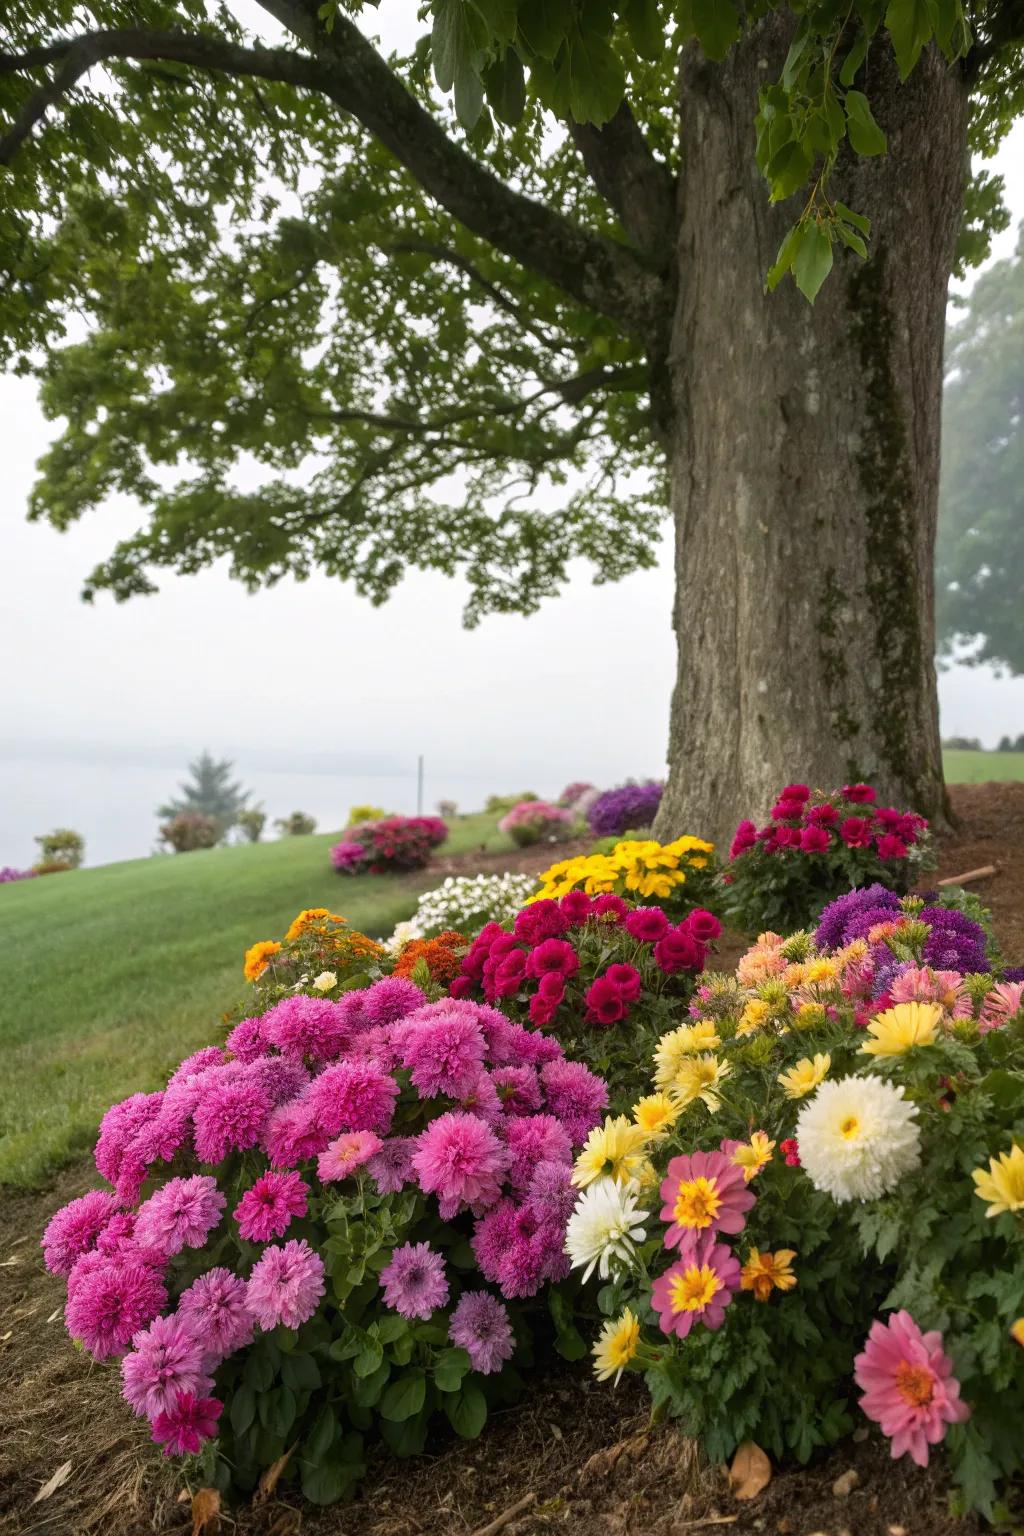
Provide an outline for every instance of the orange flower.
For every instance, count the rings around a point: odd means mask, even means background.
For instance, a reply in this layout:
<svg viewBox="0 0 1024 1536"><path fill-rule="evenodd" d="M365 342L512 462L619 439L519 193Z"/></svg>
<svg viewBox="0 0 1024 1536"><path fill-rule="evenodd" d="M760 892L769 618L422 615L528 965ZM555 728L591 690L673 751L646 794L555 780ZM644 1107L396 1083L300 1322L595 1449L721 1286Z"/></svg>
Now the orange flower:
<svg viewBox="0 0 1024 1536"><path fill-rule="evenodd" d="M244 975L246 980L253 982L259 978L267 968L272 956L280 952L282 948L281 944L275 941L259 941L246 951L244 961Z"/></svg>
<svg viewBox="0 0 1024 1536"><path fill-rule="evenodd" d="M413 940L404 946L394 968L394 975L410 977L419 960L424 961L434 982L446 986L460 974L463 955L469 942L465 936L455 931L448 930L430 940Z"/></svg>
<svg viewBox="0 0 1024 1536"><path fill-rule="evenodd" d="M343 916L333 913L327 908L303 909L291 923L285 935L284 943L291 942L300 936L306 929L318 921L326 920L339 924L345 924L346 920Z"/></svg>
<svg viewBox="0 0 1024 1536"><path fill-rule="evenodd" d="M754 1292L755 1301L766 1302L775 1288L784 1292L793 1288L797 1282L791 1267L792 1261L796 1254L794 1250L779 1250L774 1253L761 1253L756 1247L752 1247L746 1263L741 1270L741 1289Z"/></svg>

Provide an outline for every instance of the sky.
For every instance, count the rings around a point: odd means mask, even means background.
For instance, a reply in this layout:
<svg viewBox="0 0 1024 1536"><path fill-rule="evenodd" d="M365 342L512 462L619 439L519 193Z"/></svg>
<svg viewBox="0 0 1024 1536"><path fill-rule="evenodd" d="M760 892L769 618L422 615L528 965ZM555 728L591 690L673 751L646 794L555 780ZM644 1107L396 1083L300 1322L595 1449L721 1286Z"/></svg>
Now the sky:
<svg viewBox="0 0 1024 1536"><path fill-rule="evenodd" d="M159 594L121 605L101 596L92 607L79 601L83 577L138 520L138 511L118 498L65 534L24 520L35 464L56 429L42 417L31 381L0 376L0 447L4 492L0 509L4 555L0 577L0 810L0 864L23 866L37 857L33 836L56 825L74 826L86 836L89 864L144 855L155 845L155 806L173 791L189 760L205 748L236 761L238 774L273 818L299 808L313 813L324 829L341 825L349 805L366 798L394 810L415 810L417 757L425 760L425 808L446 797L474 809L492 792L557 793L566 781L583 778L602 785L663 774L675 656L671 627L672 553L668 522L658 568L597 588L581 566L563 594L532 617L492 616L471 632L461 627L464 586L440 576L412 573L385 607L374 609L347 584L318 577L250 596L219 567L193 578L161 573ZM939 678L943 732L996 738L1024 730L1024 679L999 679L979 670L955 669ZM1005 143L994 168L1004 174L1014 226L1024 217L1024 129L1021 123ZM397 43L411 7L395 0L381 7L385 42ZM997 242L996 256L1012 254L1014 227Z"/></svg>

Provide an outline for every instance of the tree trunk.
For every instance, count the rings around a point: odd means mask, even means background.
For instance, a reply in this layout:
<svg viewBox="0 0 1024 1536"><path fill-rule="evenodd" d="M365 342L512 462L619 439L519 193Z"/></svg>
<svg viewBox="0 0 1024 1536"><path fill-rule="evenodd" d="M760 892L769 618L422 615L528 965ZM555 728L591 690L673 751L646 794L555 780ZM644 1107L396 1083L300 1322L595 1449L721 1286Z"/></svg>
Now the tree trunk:
<svg viewBox="0 0 1024 1536"><path fill-rule="evenodd" d="M885 157L843 160L829 193L872 219L868 262L838 246L835 267L812 308L787 277L774 294L764 294L764 277L798 208L799 196L773 210L754 162L753 120L759 83L776 75L786 48L785 22L776 14L716 66L689 49L682 72L679 285L669 361L672 404L670 471L676 536L678 673L671 714L670 776L656 830L663 836L694 831L726 844L740 817L763 818L779 788L793 778L827 790L861 778L876 784L884 801L940 818L944 808L934 657L933 578L945 308L966 172L966 93L960 73L931 49L902 86L886 44L870 53L868 94L890 146Z"/></svg>

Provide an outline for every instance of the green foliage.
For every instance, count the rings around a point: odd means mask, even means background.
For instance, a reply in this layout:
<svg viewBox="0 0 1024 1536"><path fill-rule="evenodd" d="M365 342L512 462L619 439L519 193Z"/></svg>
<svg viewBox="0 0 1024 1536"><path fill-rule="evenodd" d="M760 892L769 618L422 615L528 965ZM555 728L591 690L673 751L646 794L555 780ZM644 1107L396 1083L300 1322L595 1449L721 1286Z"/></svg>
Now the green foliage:
<svg viewBox="0 0 1024 1536"><path fill-rule="evenodd" d="M156 815L170 821L184 814L198 814L211 820L215 826L218 841L236 824L240 810L244 809L249 793L238 783L231 780L233 765L229 760L215 760L207 750L188 766L191 778L179 784L179 797L171 800L158 808ZM191 846L212 846L205 841Z"/></svg>
<svg viewBox="0 0 1024 1536"><path fill-rule="evenodd" d="M317 824L316 819L310 815L296 810L287 817L277 819L274 824L279 830L281 837L309 836L315 833Z"/></svg>
<svg viewBox="0 0 1024 1536"><path fill-rule="evenodd" d="M85 839L81 834L69 828L58 828L51 832L35 838L40 850L40 862L44 864L57 864L69 869L78 869L84 859L85 849Z"/></svg>
<svg viewBox="0 0 1024 1536"><path fill-rule="evenodd" d="M248 842L259 842L266 824L267 816L262 806L245 808L239 812L236 818L236 824Z"/></svg>
<svg viewBox="0 0 1024 1536"><path fill-rule="evenodd" d="M177 853L214 848L220 841L222 834L219 824L213 817L198 811L181 810L160 827L160 841L165 843Z"/></svg>

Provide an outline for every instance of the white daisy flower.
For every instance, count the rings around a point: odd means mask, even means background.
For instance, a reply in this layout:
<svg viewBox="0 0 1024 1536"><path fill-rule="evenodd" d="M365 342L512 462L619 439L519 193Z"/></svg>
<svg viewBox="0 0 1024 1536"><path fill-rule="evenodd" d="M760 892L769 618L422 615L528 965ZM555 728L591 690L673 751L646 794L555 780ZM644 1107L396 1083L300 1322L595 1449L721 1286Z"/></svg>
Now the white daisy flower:
<svg viewBox="0 0 1024 1536"><path fill-rule="evenodd" d="M587 1280L596 1268L601 1279L608 1279L612 1267L628 1267L635 1256L635 1245L643 1241L646 1234L643 1224L650 1213L637 1207L638 1189L634 1183L619 1185L608 1176L591 1184L579 1197L566 1229L565 1248L574 1268L585 1266L583 1281Z"/></svg>
<svg viewBox="0 0 1024 1536"><path fill-rule="evenodd" d="M904 1176L920 1166L920 1133L914 1105L906 1101L903 1089L879 1077L865 1076L823 1082L798 1115L796 1130L800 1161L815 1188L829 1193L839 1203L876 1198L895 1188Z"/></svg>

